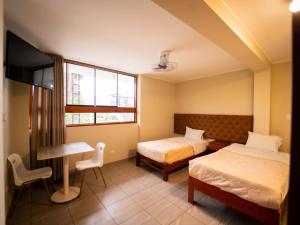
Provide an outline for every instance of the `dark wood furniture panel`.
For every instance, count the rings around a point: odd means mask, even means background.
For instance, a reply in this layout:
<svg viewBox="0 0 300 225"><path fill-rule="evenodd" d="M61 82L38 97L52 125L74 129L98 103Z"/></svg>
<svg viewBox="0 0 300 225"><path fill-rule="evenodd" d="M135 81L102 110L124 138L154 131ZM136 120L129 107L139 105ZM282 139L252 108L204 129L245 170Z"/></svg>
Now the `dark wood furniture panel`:
<svg viewBox="0 0 300 225"><path fill-rule="evenodd" d="M207 148L209 152L210 153L215 152L231 144L232 143L225 141L215 140L210 142L209 143Z"/></svg>
<svg viewBox="0 0 300 225"><path fill-rule="evenodd" d="M184 167L188 165L189 164L189 160L191 160L197 157L199 157L207 154L207 151L206 151L195 155L194 155L188 158L175 162L171 164L165 163L161 163L142 155L141 154L137 152L136 157L136 166L140 167L142 163L155 169L163 174L163 179L164 181L168 181L168 177L169 173L176 170Z"/></svg>
<svg viewBox="0 0 300 225"><path fill-rule="evenodd" d="M199 191L227 205L256 219L266 225L280 225L280 216L282 212L284 207L284 202L279 210L275 210L260 206L256 204L238 197L238 196L222 190L214 186L205 183L199 180L189 176L188 193L188 201L193 204L194 202L194 190Z"/></svg>
<svg viewBox="0 0 300 225"><path fill-rule="evenodd" d="M186 126L196 129L200 129L205 131L204 136L206 138L211 138L213 139L243 144L246 143L248 136L248 131L253 131L253 116L237 115L218 115L196 114L174 114L174 132L178 134L185 134Z"/></svg>

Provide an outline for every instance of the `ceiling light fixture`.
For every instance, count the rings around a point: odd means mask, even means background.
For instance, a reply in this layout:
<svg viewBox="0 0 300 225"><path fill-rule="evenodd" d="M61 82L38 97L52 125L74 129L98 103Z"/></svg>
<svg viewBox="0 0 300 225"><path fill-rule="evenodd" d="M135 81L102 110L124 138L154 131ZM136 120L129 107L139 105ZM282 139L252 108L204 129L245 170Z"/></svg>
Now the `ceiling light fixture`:
<svg viewBox="0 0 300 225"><path fill-rule="evenodd" d="M161 52L160 60L158 64L153 67L153 70L156 72L167 72L172 70L176 68L177 67L177 63L171 62L169 62L169 57L170 51L166 51L168 50Z"/></svg>
<svg viewBox="0 0 300 225"><path fill-rule="evenodd" d="M300 10L300 0L294 0L290 3L289 8L289 10L294 13L297 12L299 12Z"/></svg>

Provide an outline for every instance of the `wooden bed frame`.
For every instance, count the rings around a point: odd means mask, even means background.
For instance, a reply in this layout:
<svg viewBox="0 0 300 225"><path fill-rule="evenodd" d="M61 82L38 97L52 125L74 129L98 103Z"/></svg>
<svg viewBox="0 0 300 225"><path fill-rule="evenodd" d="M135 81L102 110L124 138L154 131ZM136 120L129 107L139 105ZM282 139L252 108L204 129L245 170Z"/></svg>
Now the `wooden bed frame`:
<svg viewBox="0 0 300 225"><path fill-rule="evenodd" d="M263 207L251 202L238 197L238 196L222 190L217 187L205 183L193 177L189 176L188 189L188 201L193 204L194 202L194 189L201 192L227 205L235 209L244 213L249 216L254 218L266 225L280 225L280 217L284 208L284 201L281 206L279 210L274 210L269 208Z"/></svg>
<svg viewBox="0 0 300 225"><path fill-rule="evenodd" d="M205 138L210 138L223 141L239 143L246 143L248 135L248 131L253 131L253 116L237 115L219 115L197 114L174 114L174 133L179 134L185 134L186 126L196 129L206 130L204 134ZM168 177L169 173L180 168L187 166L189 161L193 159L207 154L207 150L204 152L171 164L163 163L158 162L140 154L137 151L136 160L136 166L140 166L141 162L163 173L163 180L168 181Z"/></svg>
<svg viewBox="0 0 300 225"><path fill-rule="evenodd" d="M191 160L197 157L199 157L207 154L208 151L207 150L203 152L196 155L194 155L185 159L175 162L171 164L165 163L161 163L142 155L141 154L137 152L136 157L136 166L140 167L142 163L155 169L163 174L163 179L164 181L168 181L168 176L171 172L184 167L188 165L189 164L189 160Z"/></svg>

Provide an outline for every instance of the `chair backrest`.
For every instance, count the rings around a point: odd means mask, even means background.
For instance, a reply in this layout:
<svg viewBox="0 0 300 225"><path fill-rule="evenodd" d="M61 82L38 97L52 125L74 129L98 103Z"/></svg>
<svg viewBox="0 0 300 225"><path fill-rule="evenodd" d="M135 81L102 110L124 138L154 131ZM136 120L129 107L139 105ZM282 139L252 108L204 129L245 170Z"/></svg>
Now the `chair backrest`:
<svg viewBox="0 0 300 225"><path fill-rule="evenodd" d="M100 168L101 167L103 166L103 162L104 154L105 144L103 143L98 143L96 146L96 148L94 156L92 159L92 161L98 164Z"/></svg>
<svg viewBox="0 0 300 225"><path fill-rule="evenodd" d="M21 186L23 184L22 179L22 174L24 174L27 170L24 165L23 161L19 154L14 153L8 156L8 160L10 163L12 167L14 179L14 182L16 186Z"/></svg>

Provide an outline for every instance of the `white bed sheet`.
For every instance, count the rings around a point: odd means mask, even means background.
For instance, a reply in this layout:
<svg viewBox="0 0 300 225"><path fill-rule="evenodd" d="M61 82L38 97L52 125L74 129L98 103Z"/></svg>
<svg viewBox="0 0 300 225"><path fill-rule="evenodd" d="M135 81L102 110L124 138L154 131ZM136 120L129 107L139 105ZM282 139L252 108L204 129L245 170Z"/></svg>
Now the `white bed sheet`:
<svg viewBox="0 0 300 225"><path fill-rule="evenodd" d="M193 146L194 152L195 155L201 153L205 151L208 144L208 141L204 139L202 140L190 140L183 137L172 137L174 138L169 138L151 141L143 142L139 142L137 145L137 151L141 154L145 156L158 162L165 162L165 154L169 151L189 145Z"/></svg>
<svg viewBox="0 0 300 225"><path fill-rule="evenodd" d="M289 169L290 155L287 153L277 152L273 152L254 148L250 148L240 144L233 144L207 156L197 158L189 162L189 175L208 184L215 186L223 190L236 195L243 199L250 201L264 207L275 209L279 209L287 194L289 181Z"/></svg>

